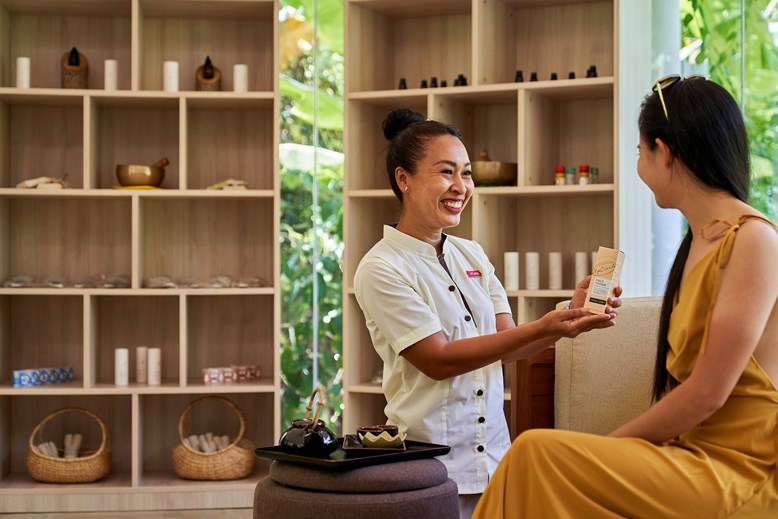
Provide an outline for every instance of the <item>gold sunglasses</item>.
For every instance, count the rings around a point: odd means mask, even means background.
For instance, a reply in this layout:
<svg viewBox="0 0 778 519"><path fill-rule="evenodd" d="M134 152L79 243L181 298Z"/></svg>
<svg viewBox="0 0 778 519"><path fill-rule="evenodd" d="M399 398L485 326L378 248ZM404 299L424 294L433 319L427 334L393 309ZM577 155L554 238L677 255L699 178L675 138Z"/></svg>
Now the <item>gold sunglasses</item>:
<svg viewBox="0 0 778 519"><path fill-rule="evenodd" d="M683 77L677 74L673 74L664 77L657 80L652 89L655 92L657 92L667 120L669 121L668 111L666 105L662 92L663 89L667 89L674 84L682 80L696 79L700 78L705 79L704 75L694 74Z"/></svg>

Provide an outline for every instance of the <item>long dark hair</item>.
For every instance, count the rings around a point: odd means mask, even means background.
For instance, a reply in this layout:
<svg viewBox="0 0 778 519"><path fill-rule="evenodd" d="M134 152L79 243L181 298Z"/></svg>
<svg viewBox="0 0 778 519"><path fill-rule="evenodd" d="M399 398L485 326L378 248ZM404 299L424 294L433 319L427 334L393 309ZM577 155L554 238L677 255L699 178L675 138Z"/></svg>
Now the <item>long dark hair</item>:
<svg viewBox="0 0 778 519"><path fill-rule="evenodd" d="M659 138L668 146L674 158L681 162L697 181L713 189L725 191L743 202L747 202L750 176L748 141L742 114L734 98L723 88L714 82L700 78L677 81L662 90L667 110L666 116L657 92L652 92L643 101L638 123L641 137L650 150L654 150L657 146L655 139ZM675 296L680 286L693 237L691 228L686 234L680 246L669 274L660 315L653 393L654 400L658 401L667 392L680 383L666 371L666 358L670 346L667 338Z"/></svg>
<svg viewBox="0 0 778 519"><path fill-rule="evenodd" d="M401 167L411 174L415 173L417 163L424 158L426 151L426 141L433 137L449 135L462 139L460 130L454 126L437 121L425 119L421 114L406 108L397 108L390 111L386 116L383 122L382 127L385 138L390 141L386 157L386 169L391 188L398 199L402 201L402 192L397 184L395 173L396 167Z"/></svg>

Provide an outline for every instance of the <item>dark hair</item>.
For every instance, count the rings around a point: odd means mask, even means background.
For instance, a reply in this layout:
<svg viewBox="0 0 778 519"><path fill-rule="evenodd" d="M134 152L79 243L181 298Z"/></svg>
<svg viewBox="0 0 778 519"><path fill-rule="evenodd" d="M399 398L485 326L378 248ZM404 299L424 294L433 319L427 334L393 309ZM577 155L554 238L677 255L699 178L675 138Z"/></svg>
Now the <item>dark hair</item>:
<svg viewBox="0 0 778 519"><path fill-rule="evenodd" d="M437 121L425 119L421 114L406 108L396 108L389 112L382 123L382 127L385 138L390 141L386 157L386 169L390 185L397 198L402 201L402 192L397 184L395 173L396 167L401 167L411 174L415 174L417 163L424 158L426 151L426 141L433 137L449 135L462 139L460 130L454 126Z"/></svg>
<svg viewBox="0 0 778 519"><path fill-rule="evenodd" d="M655 139L659 138L667 145L674 157L681 162L697 181L710 188L727 192L741 201L747 202L750 176L748 141L743 118L735 99L721 86L711 81L700 78L688 78L663 88L662 92L667 110L666 116L657 93L653 92L643 100L638 124L641 137L650 150L654 150L657 146ZM674 300L680 285L693 237L689 228L680 246L670 271L660 315L653 392L654 401L658 401L668 391L677 386L678 382L667 372L666 361L669 345L667 337Z"/></svg>

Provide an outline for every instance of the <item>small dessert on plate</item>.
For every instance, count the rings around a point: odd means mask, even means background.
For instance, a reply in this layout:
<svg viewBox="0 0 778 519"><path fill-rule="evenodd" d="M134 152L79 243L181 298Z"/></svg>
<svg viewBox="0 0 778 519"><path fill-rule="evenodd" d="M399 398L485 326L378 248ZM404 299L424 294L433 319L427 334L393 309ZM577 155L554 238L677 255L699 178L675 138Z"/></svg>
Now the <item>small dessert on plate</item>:
<svg viewBox="0 0 778 519"><path fill-rule="evenodd" d="M379 425L362 426L357 429L357 435L362 444L366 447L379 448L395 448L403 446L405 435L401 433L396 425L391 425L381 424Z"/></svg>

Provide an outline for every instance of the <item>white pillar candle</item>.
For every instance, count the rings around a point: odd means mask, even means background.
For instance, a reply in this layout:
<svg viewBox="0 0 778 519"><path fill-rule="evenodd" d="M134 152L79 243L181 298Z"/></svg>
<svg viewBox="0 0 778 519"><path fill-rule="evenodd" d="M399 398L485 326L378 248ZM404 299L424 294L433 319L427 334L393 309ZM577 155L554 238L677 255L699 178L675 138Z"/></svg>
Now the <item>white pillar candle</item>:
<svg viewBox="0 0 778 519"><path fill-rule="evenodd" d="M550 252L549 255L549 290L562 290L562 252Z"/></svg>
<svg viewBox="0 0 778 519"><path fill-rule="evenodd" d="M235 92L248 92L248 66L245 64L235 64L233 68L233 88Z"/></svg>
<svg viewBox="0 0 778 519"><path fill-rule="evenodd" d="M580 251L575 253L575 281L576 285L586 277L590 274L588 266L588 256L587 252L583 251L583 252Z"/></svg>
<svg viewBox="0 0 778 519"><path fill-rule="evenodd" d="M120 386L128 386L129 365L129 354L127 348L115 348L115 364L114 369L115 381L115 385Z"/></svg>
<svg viewBox="0 0 778 519"><path fill-rule="evenodd" d="M19 88L26 89L30 88L30 57L17 57L16 64L16 87Z"/></svg>
<svg viewBox="0 0 778 519"><path fill-rule="evenodd" d="M525 252L526 290L539 290L539 253L535 252Z"/></svg>
<svg viewBox="0 0 778 519"><path fill-rule="evenodd" d="M148 372L147 379L149 385L161 385L161 352L160 348L148 348L147 353Z"/></svg>
<svg viewBox="0 0 778 519"><path fill-rule="evenodd" d="M136 382L143 384L147 383L148 366L147 359L147 352L148 348L145 346L136 347Z"/></svg>
<svg viewBox="0 0 778 519"><path fill-rule="evenodd" d="M163 65L163 83L164 91L169 92L177 92L179 88L179 66L177 61L165 61Z"/></svg>
<svg viewBox="0 0 778 519"><path fill-rule="evenodd" d="M104 62L104 90L109 91L114 91L118 89L118 64L116 60L112 59L106 59Z"/></svg>
<svg viewBox="0 0 778 519"><path fill-rule="evenodd" d="M504 288L507 290L519 290L519 256L518 252L504 252Z"/></svg>

